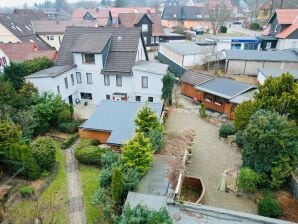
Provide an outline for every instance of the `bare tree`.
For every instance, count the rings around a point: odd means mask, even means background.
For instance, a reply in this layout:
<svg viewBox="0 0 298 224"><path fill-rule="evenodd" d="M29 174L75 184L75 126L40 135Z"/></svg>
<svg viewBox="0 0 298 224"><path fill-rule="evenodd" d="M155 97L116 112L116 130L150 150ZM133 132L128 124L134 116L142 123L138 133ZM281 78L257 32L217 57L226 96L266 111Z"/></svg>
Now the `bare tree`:
<svg viewBox="0 0 298 224"><path fill-rule="evenodd" d="M211 23L213 31L213 35L216 35L219 28L225 24L231 16L231 11L229 10L223 0L219 4L214 7L210 8L209 6L209 20Z"/></svg>

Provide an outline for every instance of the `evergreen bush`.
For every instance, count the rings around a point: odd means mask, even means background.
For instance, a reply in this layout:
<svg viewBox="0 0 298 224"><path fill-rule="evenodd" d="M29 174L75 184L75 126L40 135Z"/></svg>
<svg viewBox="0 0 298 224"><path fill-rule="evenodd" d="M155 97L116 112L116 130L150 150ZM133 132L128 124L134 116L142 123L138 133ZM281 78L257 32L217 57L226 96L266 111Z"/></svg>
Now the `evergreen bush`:
<svg viewBox="0 0 298 224"><path fill-rule="evenodd" d="M235 134L235 130L232 123L228 123L224 124L220 127L219 132L219 136L223 138L227 138L229 135L233 135Z"/></svg>
<svg viewBox="0 0 298 224"><path fill-rule="evenodd" d="M84 164L89 165L94 165L99 166L101 165L101 161L102 149L97 146L85 146L85 147L78 149L75 150L75 155L78 161Z"/></svg>
<svg viewBox="0 0 298 224"><path fill-rule="evenodd" d="M34 189L32 187L28 186L23 186L19 188L19 191L22 197L23 198L27 198L27 199L32 197L34 194Z"/></svg>
<svg viewBox="0 0 298 224"><path fill-rule="evenodd" d="M274 199L269 197L264 197L266 198L261 199L258 204L258 213L259 215L273 218L277 218L281 216L282 214L282 210L278 202Z"/></svg>
<svg viewBox="0 0 298 224"><path fill-rule="evenodd" d="M259 174L255 172L251 169L247 167L244 167L240 169L240 172L237 180L237 184L239 188L245 192L253 193L256 191L258 183L260 182L260 178L261 178Z"/></svg>

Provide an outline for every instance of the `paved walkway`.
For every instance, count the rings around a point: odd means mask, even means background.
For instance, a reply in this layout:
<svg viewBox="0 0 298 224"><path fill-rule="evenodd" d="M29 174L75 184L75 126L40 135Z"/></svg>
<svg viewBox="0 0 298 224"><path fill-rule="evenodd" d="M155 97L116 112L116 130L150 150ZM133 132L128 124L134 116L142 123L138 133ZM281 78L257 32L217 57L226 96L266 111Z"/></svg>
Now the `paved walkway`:
<svg viewBox="0 0 298 224"><path fill-rule="evenodd" d="M82 196L83 196L81 185L79 172L78 167L78 163L74 155L74 153L75 147L77 143L76 143L66 150L67 172L68 183L69 205L68 213L69 215L69 224L86 224L86 218Z"/></svg>

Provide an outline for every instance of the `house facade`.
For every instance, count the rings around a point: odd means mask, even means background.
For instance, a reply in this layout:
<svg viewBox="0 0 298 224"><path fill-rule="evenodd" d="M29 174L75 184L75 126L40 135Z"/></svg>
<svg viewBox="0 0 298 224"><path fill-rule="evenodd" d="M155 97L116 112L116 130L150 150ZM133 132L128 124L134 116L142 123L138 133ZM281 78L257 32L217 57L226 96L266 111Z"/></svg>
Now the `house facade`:
<svg viewBox="0 0 298 224"><path fill-rule="evenodd" d="M102 100L112 100L121 101L121 100L149 102L161 102L162 77L167 73L167 65L151 62L149 62L144 41L138 28L111 28L67 27L65 35L54 67L32 74L26 77L27 81L31 82L38 88L40 93L48 91L58 94L69 104L73 104L86 101L96 105Z"/></svg>

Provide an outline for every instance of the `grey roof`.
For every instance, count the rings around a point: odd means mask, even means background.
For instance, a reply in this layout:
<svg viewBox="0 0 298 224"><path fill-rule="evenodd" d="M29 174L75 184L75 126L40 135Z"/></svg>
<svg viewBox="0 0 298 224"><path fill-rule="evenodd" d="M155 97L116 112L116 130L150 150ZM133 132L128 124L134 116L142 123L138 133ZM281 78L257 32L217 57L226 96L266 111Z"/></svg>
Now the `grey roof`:
<svg viewBox="0 0 298 224"><path fill-rule="evenodd" d="M85 34L80 37L80 38L76 43L71 50L72 53L102 53L103 50L109 41L111 37L111 34L101 33L97 34L91 33L87 34Z"/></svg>
<svg viewBox="0 0 298 224"><path fill-rule="evenodd" d="M25 77L25 79L36 78L54 77L55 77L77 66L75 65L66 65L62 66L54 66L37 72L29 75Z"/></svg>
<svg viewBox="0 0 298 224"><path fill-rule="evenodd" d="M289 51L282 51L278 50L274 51L268 51L248 50L243 51L239 50L224 50L223 53L225 56L227 60L236 60L257 61L279 61L294 62L298 62L298 57L297 53L294 52L296 51L287 50Z"/></svg>
<svg viewBox="0 0 298 224"><path fill-rule="evenodd" d="M118 101L107 101L105 100L100 102L95 111L90 118L84 123L79 127L89 130L95 130L111 132L112 133L106 143L120 145L129 140L133 137L135 128L135 119L138 111L145 103L140 102ZM162 112L162 103L148 103L148 106L154 110L157 114L159 118Z"/></svg>
<svg viewBox="0 0 298 224"><path fill-rule="evenodd" d="M234 39L241 40L258 40L258 38L257 37L247 36L211 36L205 39L208 40L230 40Z"/></svg>
<svg viewBox="0 0 298 224"><path fill-rule="evenodd" d="M260 68L262 69L257 69L266 77L270 77L268 76L276 77L280 76L284 73L288 73L287 72L292 74L293 75L295 80L298 80L298 69L274 69L264 68Z"/></svg>
<svg viewBox="0 0 298 224"><path fill-rule="evenodd" d="M196 86L196 89L224 98L229 100L240 94L245 92L251 89L256 88L255 86L251 85L241 82L229 79L221 78L216 78L204 83Z"/></svg>
<svg viewBox="0 0 298 224"><path fill-rule="evenodd" d="M211 80L215 78L211 76L206 74L194 72L189 70L186 70L182 76L181 75L180 81L194 86L201 84L202 84Z"/></svg>
<svg viewBox="0 0 298 224"><path fill-rule="evenodd" d="M140 62L136 62L136 64L133 68L133 70L136 70L146 72L153 73L161 75L165 75L167 72L168 66L169 65L160 63L149 61L138 61Z"/></svg>
<svg viewBox="0 0 298 224"><path fill-rule="evenodd" d="M254 95L257 91L257 89L253 89L251 90L250 90L235 97L230 100L230 102L237 104L239 104L245 101L252 100L254 96Z"/></svg>
<svg viewBox="0 0 298 224"><path fill-rule="evenodd" d="M61 65L74 64L73 58L71 52L71 50L83 34L111 34L111 46L110 46L106 64L103 70L103 74L122 74L131 75L131 70L134 65L138 46L139 40L141 36L141 32L139 28L113 27L67 27L65 32L64 37L57 56L56 65ZM92 41L93 46L96 47L96 42Z"/></svg>
<svg viewBox="0 0 298 224"><path fill-rule="evenodd" d="M187 55L200 54L204 54L210 52L208 46L198 46L197 44L190 42L174 42L170 43L162 43L161 45L167 48L172 50L172 51L177 53L181 55Z"/></svg>
<svg viewBox="0 0 298 224"><path fill-rule="evenodd" d="M184 20L193 20L191 21L200 20L207 20L208 10L206 10L206 8L199 7L195 6L183 6L181 12L181 19Z"/></svg>
<svg viewBox="0 0 298 224"><path fill-rule="evenodd" d="M181 8L180 6L166 6L163 11L162 16L162 20L180 20Z"/></svg>

